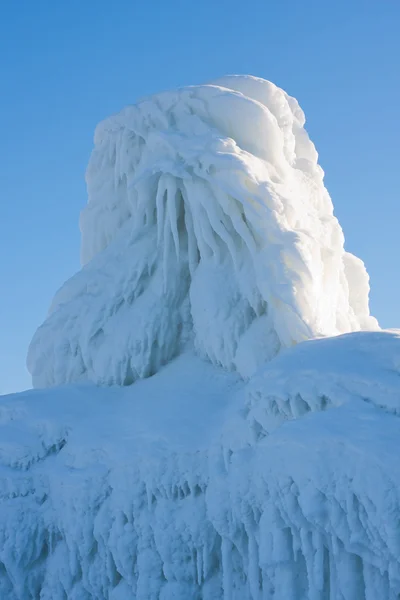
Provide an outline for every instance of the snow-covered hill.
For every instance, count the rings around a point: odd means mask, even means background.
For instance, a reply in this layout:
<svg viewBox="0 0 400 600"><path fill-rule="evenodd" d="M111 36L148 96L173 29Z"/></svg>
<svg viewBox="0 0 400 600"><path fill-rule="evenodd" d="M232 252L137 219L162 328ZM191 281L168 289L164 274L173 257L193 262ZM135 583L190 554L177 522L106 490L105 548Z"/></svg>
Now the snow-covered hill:
<svg viewBox="0 0 400 600"><path fill-rule="evenodd" d="M57 292L48 316L30 344L28 363L36 390L0 397L0 600L400 600L400 334L381 330L368 309L368 277L362 262L344 250L342 230L336 220L313 145L304 130L304 116L296 101L271 83L251 77L226 77L212 84L181 89L144 100L99 125L87 174L89 201L81 216L83 268Z"/></svg>

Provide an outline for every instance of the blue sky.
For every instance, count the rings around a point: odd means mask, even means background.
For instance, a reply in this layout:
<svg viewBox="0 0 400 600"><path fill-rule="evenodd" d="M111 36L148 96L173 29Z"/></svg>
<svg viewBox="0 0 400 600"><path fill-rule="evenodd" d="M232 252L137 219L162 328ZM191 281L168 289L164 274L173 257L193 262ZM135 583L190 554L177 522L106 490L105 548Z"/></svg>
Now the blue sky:
<svg viewBox="0 0 400 600"><path fill-rule="evenodd" d="M86 201L84 172L91 149L96 122L147 94L182 85L201 83L227 73L248 73L270 79L296 97L307 114L307 128L318 149L327 184L346 237L346 248L363 258L371 277L371 310L385 327L400 327L398 266L400 209L398 184L400 124L400 3L396 0L303 0L204 0L197 2L170 0L71 0L65 2L50 0L3 0L0 10L1 93L0 98L0 175L1 187L0 258L0 394L30 388L30 378L25 368L26 351L33 332L43 319L55 290L79 268L79 242L78 215Z"/></svg>

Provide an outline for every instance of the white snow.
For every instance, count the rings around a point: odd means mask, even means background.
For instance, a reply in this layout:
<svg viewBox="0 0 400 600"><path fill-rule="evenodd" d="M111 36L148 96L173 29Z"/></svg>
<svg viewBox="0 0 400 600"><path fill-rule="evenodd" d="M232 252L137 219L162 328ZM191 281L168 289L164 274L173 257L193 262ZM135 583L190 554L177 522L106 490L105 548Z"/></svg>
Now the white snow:
<svg viewBox="0 0 400 600"><path fill-rule="evenodd" d="M315 149L304 128L304 116L296 101L270 82L255 78L231 76L208 85L189 87L146 99L99 124L87 175L89 202L81 216L83 268L56 293L48 317L33 338L27 359L35 387L46 388L0 397L0 600L396 600L400 599L400 332L380 330L368 307L369 278L362 262L344 250L343 233L334 215Z"/></svg>
<svg viewBox="0 0 400 600"><path fill-rule="evenodd" d="M35 387L42 387L85 380L101 384L127 384L152 374L189 346L214 363L248 377L281 349L310 338L378 327L376 320L368 315L368 277L362 262L344 250L342 230L337 222L314 147L304 128L304 116L296 100L269 82L257 78L232 76L207 85L189 87L148 98L101 123L96 130L95 145L87 172L89 201L81 216L83 269L65 284L55 296L48 318L34 336L27 359Z"/></svg>
<svg viewBox="0 0 400 600"><path fill-rule="evenodd" d="M283 352L246 383L238 375L218 369L189 352L173 360L156 375L127 387L96 387L88 383L1 397L0 405L1 508L0 513L0 598L14 599L211 600L396 600L400 592L400 549L399 520L400 467L398 459L400 432L400 336L393 332L360 333L306 342Z"/></svg>

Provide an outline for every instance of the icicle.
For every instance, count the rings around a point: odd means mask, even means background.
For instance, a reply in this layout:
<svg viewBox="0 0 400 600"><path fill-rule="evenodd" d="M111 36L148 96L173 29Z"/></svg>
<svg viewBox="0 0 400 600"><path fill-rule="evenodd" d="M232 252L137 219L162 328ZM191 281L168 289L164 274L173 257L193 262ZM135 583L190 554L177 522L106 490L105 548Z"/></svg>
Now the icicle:
<svg viewBox="0 0 400 600"><path fill-rule="evenodd" d="M212 254L218 261L220 254L217 241L214 235L213 230L207 218L205 218L206 212L201 205L197 209L197 217L199 220L199 225L201 230L202 236L207 245L211 251Z"/></svg>
<svg viewBox="0 0 400 600"><path fill-rule="evenodd" d="M203 200L203 206L206 213L211 226L216 233L218 234L222 241L224 241L230 252L231 257L236 268L236 252L234 244L232 238L229 234L226 228L225 223L225 218L220 208L216 202L214 196L212 199L214 202L211 208L208 201L206 204ZM208 191L208 192L211 197L211 191Z"/></svg>
<svg viewBox="0 0 400 600"><path fill-rule="evenodd" d="M201 585L203 577L203 558L201 550L199 548L196 553L196 557L197 577L197 585Z"/></svg>
<svg viewBox="0 0 400 600"><path fill-rule="evenodd" d="M193 197L190 206L192 212L191 219L199 253L201 258L209 256L209 250L207 245L204 240L198 217L198 207L196 207L196 201ZM190 198L190 190L188 194Z"/></svg>
<svg viewBox="0 0 400 600"><path fill-rule="evenodd" d="M314 531L312 534L312 541L314 548L313 576L314 585L317 591L322 593L324 584L324 546L323 539L322 535L318 532Z"/></svg>
<svg viewBox="0 0 400 600"><path fill-rule="evenodd" d="M168 178L167 183L167 207L170 224L170 227L174 243L176 255L177 260L179 260L179 246L178 221L177 200L178 189L173 179Z"/></svg>
<svg viewBox="0 0 400 600"><path fill-rule="evenodd" d="M231 558L230 556L232 551L232 543L224 537L221 544L222 560L222 575L224 600L232 600L233 596L232 567Z"/></svg>
<svg viewBox="0 0 400 600"><path fill-rule="evenodd" d="M252 600L259 600L261 592L260 587L260 576L258 556L258 548L256 540L253 532L248 532L248 578L251 596L252 596Z"/></svg>
<svg viewBox="0 0 400 600"><path fill-rule="evenodd" d="M237 209L232 211L230 217L231 217L232 223L235 229L240 237L245 243L251 255L254 256L256 252L256 245L251 233L248 227L243 220L242 214Z"/></svg>
<svg viewBox="0 0 400 600"><path fill-rule="evenodd" d="M198 256L198 248L195 234L194 229L192 216L191 212L191 208L187 201L186 192L184 188L181 190L184 201L184 213L185 225L187 233L188 239L188 260L190 273L192 276L198 264L199 257Z"/></svg>
<svg viewBox="0 0 400 600"><path fill-rule="evenodd" d="M158 182L156 197L157 224L157 235L158 243L162 245L162 241L164 223L165 195L166 195L165 180L163 175L161 175Z"/></svg>

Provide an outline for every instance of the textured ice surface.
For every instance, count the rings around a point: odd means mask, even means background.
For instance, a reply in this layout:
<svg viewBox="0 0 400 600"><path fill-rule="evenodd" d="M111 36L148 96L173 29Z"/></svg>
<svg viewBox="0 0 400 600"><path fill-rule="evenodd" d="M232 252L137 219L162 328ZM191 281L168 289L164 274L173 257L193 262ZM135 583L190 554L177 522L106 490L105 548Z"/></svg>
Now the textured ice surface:
<svg viewBox="0 0 400 600"><path fill-rule="evenodd" d="M153 376L128 387L96 387L89 383L2 397L0 401L0 598L10 600L132 600L397 600L400 593L400 464L398 459L400 442L400 336L387 332L360 332L329 339L309 341L281 353L246 383L236 374L225 372L189 352L177 358Z"/></svg>
<svg viewBox="0 0 400 600"><path fill-rule="evenodd" d="M368 307L368 277L362 262L344 250L342 231L334 215L314 148L304 129L304 116L296 101L269 82L249 77L228 77L208 85L187 88L146 99L99 124L87 175L89 202L81 216L83 268L57 292L47 319L34 336L27 358L35 386L46 388L0 398L0 600L400 600L400 419L400 338L396 332L381 332Z"/></svg>
<svg viewBox="0 0 400 600"><path fill-rule="evenodd" d="M214 363L247 377L282 348L316 336L337 334L362 329L377 329L377 321L368 315L368 277L362 261L343 250L343 233L335 217L314 146L304 128L304 115L296 100L269 82L256 78L231 76L207 85L189 87L148 98L101 123L96 130L95 145L87 171L88 203L81 216L83 269L63 286L56 295L45 323L39 328L29 349L28 364L36 387L88 380L102 384L126 384L150 375L188 346Z"/></svg>

